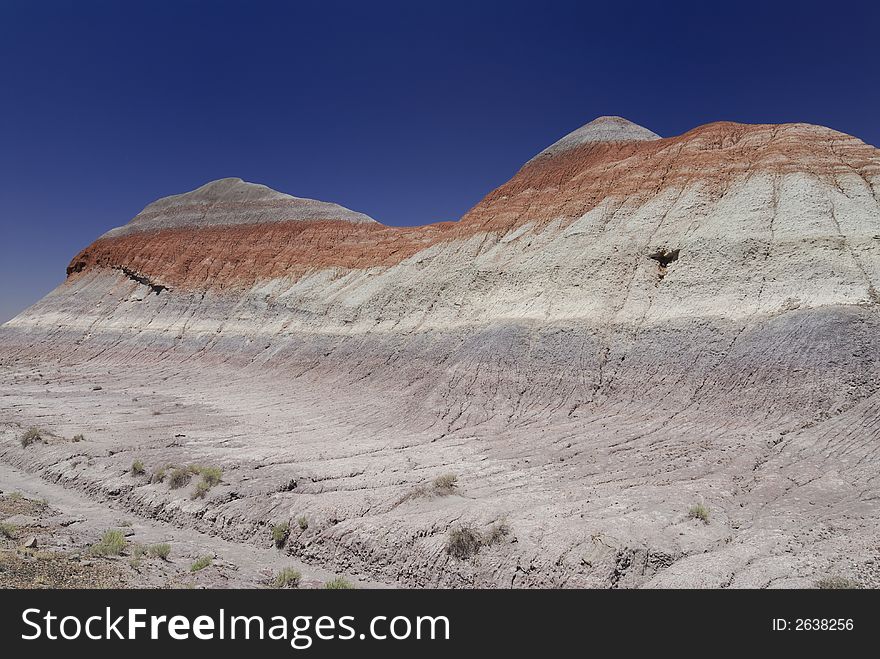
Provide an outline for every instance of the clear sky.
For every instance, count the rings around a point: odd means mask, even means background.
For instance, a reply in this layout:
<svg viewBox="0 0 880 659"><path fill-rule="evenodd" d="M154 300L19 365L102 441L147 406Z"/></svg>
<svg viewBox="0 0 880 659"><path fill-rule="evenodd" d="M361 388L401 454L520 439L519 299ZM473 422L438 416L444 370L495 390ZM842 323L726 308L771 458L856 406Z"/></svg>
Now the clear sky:
<svg viewBox="0 0 880 659"><path fill-rule="evenodd" d="M496 2L348 2L94 1L0 0L0 321L7 320L61 282L69 259L105 230L124 223L155 198L191 189L216 178L236 176L299 196L334 201L395 226L456 219L545 145L601 114L618 114L668 137L709 121L778 122L803 121L830 126L880 146L880 2L741 2Z"/></svg>

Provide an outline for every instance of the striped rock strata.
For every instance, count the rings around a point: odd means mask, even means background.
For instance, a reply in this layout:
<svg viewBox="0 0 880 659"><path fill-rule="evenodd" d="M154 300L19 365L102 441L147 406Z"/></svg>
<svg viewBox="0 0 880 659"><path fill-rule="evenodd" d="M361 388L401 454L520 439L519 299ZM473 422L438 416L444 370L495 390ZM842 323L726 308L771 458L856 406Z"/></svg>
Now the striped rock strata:
<svg viewBox="0 0 880 659"><path fill-rule="evenodd" d="M605 117L586 124L536 156L458 221L406 228L388 227L337 205L292 197L234 178L151 204L127 225L108 232L73 258L64 284L0 329L6 428L1 459L148 515L243 541L268 543L267 524L304 515L313 521L290 540L289 550L318 565L389 583L424 586L802 586L833 573L880 585L876 564L880 422L880 201L880 151L840 132L816 126L714 123L665 140L623 119ZM209 462L224 468L224 483L203 500L125 475L134 456L150 464ZM60 442L23 451L13 439L19 425L39 422L63 435L83 431L94 440L87 446ZM449 532L463 526L495 538L466 561L445 550ZM459 478L452 494L434 491L431 480L448 471ZM687 509L701 501L711 510L708 525L688 518Z"/></svg>

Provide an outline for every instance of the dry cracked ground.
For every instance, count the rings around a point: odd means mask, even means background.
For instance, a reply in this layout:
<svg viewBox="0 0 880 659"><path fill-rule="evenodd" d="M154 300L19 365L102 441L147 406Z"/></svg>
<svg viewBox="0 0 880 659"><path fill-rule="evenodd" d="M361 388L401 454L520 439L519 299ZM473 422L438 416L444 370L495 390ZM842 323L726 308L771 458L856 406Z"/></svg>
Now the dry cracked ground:
<svg viewBox="0 0 880 659"><path fill-rule="evenodd" d="M755 126L717 122L668 139L618 118L599 118L542 152L459 221L397 230L335 205L296 198L232 178L151 204L129 224L107 233L73 258L64 284L0 329L0 514L11 533L4 539L1 585L270 586L285 567L301 572L300 587L318 587L338 576L360 587L877 587L880 583L880 294L880 156L875 148L830 129L802 124ZM104 533L116 529L126 544L119 555L101 550ZM167 561L148 549L169 543ZM205 555L212 563L193 573L192 565Z"/></svg>

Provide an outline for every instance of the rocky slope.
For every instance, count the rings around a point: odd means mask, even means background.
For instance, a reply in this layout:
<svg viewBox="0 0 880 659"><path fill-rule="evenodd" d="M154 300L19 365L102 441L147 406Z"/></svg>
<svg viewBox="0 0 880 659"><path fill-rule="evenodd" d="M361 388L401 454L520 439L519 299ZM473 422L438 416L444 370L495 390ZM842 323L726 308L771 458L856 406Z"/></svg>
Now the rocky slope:
<svg viewBox="0 0 880 659"><path fill-rule="evenodd" d="M312 520L290 538L289 550L305 561L400 585L802 586L838 572L874 586L878 583L877 479L880 240L880 150L820 126L715 123L666 139L618 117L599 118L549 146L457 222L395 229L333 204L300 199L230 178L151 204L129 224L109 232L73 258L64 284L1 329L5 434L0 457L16 466L117 501L130 510L242 541L268 543L267 526L279 520ZM223 486L204 499L125 475L134 456L152 464L210 462L224 468ZM22 448L14 440L19 426L46 425L60 434L84 431L91 442ZM463 559L450 543L462 529L482 534L477 554ZM701 501L710 510L708 523L688 518L688 510ZM434 488L431 481L446 472L458 476L455 488Z"/></svg>

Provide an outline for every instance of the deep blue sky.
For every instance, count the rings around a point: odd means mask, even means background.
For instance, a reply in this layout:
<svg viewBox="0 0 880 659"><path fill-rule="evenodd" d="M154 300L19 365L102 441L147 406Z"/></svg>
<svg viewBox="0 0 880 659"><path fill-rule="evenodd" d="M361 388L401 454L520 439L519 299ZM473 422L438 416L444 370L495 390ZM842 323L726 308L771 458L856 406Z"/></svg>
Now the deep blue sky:
<svg viewBox="0 0 880 659"><path fill-rule="evenodd" d="M599 114L620 114L667 137L717 119L751 122L804 121L828 125L880 146L879 3L613 2L434 2L193 2L184 0L139 2L0 0L0 321L6 320L61 282L68 259L106 229L125 223L150 201L221 177L237 176L297 195L334 201L396 226L457 218L540 149Z"/></svg>

